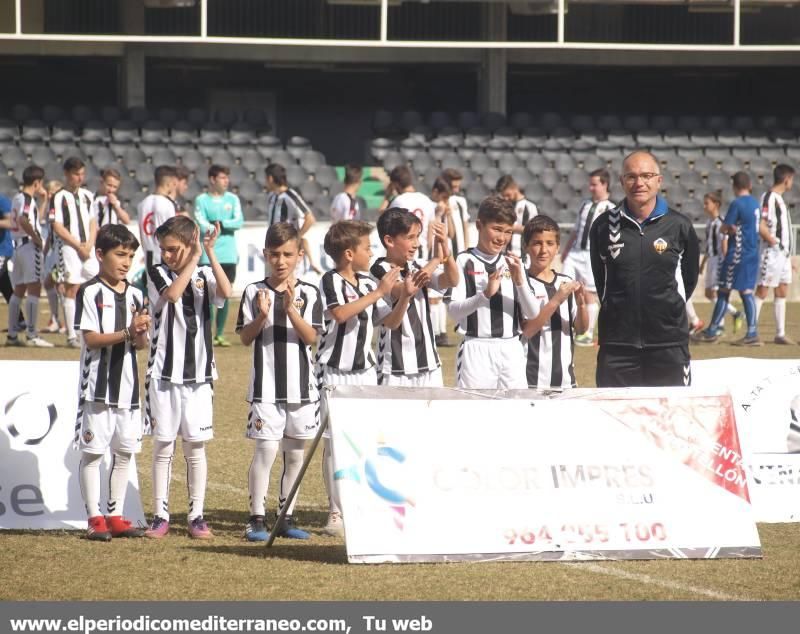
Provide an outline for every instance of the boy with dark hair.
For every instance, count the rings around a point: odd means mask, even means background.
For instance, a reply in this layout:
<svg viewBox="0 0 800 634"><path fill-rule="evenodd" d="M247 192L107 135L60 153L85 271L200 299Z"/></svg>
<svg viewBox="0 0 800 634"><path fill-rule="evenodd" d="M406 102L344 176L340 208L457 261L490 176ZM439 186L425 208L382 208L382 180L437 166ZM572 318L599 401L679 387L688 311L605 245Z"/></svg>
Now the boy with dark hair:
<svg viewBox="0 0 800 634"><path fill-rule="evenodd" d="M538 315L539 309L525 280L523 266L519 256L507 250L517 218L513 202L498 195L488 197L481 202L478 213L478 245L458 255L457 265L461 279L453 290L449 306L450 315L458 324L458 329L465 337L457 353L456 366L458 387L471 389L527 389L524 352L519 340L523 319L533 319Z"/></svg>
<svg viewBox="0 0 800 634"><path fill-rule="evenodd" d="M176 209L178 214L189 215L191 204L186 200L185 196L189 186L189 180L191 173L186 167L180 166L176 166L176 177L174 198Z"/></svg>
<svg viewBox="0 0 800 634"><path fill-rule="evenodd" d="M95 252L99 263L99 275L81 286L77 295L78 304L74 326L83 333L80 364L80 390L76 426L75 445L82 453L79 470L81 491L88 515L88 540L109 541L114 537L142 537L144 532L122 516L125 494L128 486L130 458L141 449L142 425L139 398L139 380L136 350L146 347L150 322L140 290L129 284L126 278L138 246L136 237L124 225L110 224L101 228L97 235ZM107 508L108 517L100 512L100 464L110 446L113 453Z"/></svg>
<svg viewBox="0 0 800 634"><path fill-rule="evenodd" d="M731 290L737 290L742 300L747 323L747 332L743 338L733 342L733 345L754 346L763 345L758 336L756 310L753 292L758 272L758 224L761 212L758 202L751 194L751 179L745 172L736 172L732 178L732 185L736 198L730 205L720 230L729 236L729 247L720 267L718 296L713 310L710 326L692 337L693 341L714 343L719 339L722 323L727 312Z"/></svg>
<svg viewBox="0 0 800 634"><path fill-rule="evenodd" d="M520 257L524 256L522 245L521 237L524 227L528 221L538 214L538 210L536 205L525 197L524 193L511 175L504 175L497 181L495 189L496 194L509 201L514 203L514 209L516 220L513 229L512 237L508 247L509 251Z"/></svg>
<svg viewBox="0 0 800 634"><path fill-rule="evenodd" d="M146 536L158 539L167 535L169 528L169 479L177 435L181 435L184 456L187 464L187 485L189 496L188 533L191 538L207 539L213 536L203 516L207 471L205 443L213 437L213 382L217 377L212 344L210 310L212 303L219 309L231 294L231 286L213 250L220 226L205 234L201 245L200 231L190 218L180 215L171 218L156 229L155 236L160 246L161 263L148 269L148 295L153 317L153 335L147 371L145 425L153 434L153 478L154 516ZM197 266L204 247L211 266Z"/></svg>
<svg viewBox="0 0 800 634"><path fill-rule="evenodd" d="M773 187L761 197L761 218L759 226L761 261L757 286L755 293L756 321L759 317L761 306L767 297L769 287L773 288L776 331L773 343L785 345L795 343L785 335L786 307L786 300L792 279L791 255L793 251L794 233L788 208L783 198L784 194L792 189L795 171L791 166L780 164L773 169Z"/></svg>
<svg viewBox="0 0 800 634"><path fill-rule="evenodd" d="M575 337L575 344L582 346L593 346L594 327L598 316L599 308L590 256L590 231L592 223L601 214L615 206L609 198L610 175L605 168L592 171L589 177L590 198L583 202L578 212L575 226L562 253L562 270L564 274L582 284L586 297L589 320L586 332Z"/></svg>
<svg viewBox="0 0 800 634"><path fill-rule="evenodd" d="M390 329L383 325L379 334L377 367L379 384L393 386L420 387L439 387L443 386L440 362L431 317L429 290L444 291L458 283L458 270L450 251L444 225L435 222L433 228L435 257L427 263L417 259L422 223L418 217L404 209L390 208L379 217L377 227L381 241L386 249L387 255L376 260L370 269L372 276L379 281L395 267L400 268L400 280L396 282L390 296L392 305L399 301L407 278L411 276L417 289L410 301L399 328Z"/></svg>
<svg viewBox="0 0 800 634"><path fill-rule="evenodd" d="M407 166L403 165L394 168L390 174L390 182L398 195L391 202L391 208L405 209L417 217L421 221L420 246L418 257L424 260L429 259L433 241L431 225L435 223L436 217L436 203L427 196L416 190L414 186L414 175Z"/></svg>
<svg viewBox="0 0 800 634"><path fill-rule="evenodd" d="M93 247L97 229L97 223L91 212L92 194L82 186L85 179L85 165L79 158L71 157L64 162L64 188L58 191L50 200L50 215L55 238L54 243L59 253L59 261L60 277L64 284L64 298L63 302L67 332L67 347L81 348L74 328L76 297L80 284L94 277L98 270L98 262L94 254Z"/></svg>
<svg viewBox="0 0 800 634"><path fill-rule="evenodd" d="M333 224L324 239L325 252L336 262L336 269L324 273L319 288L323 303L325 328L319 343L316 357L318 386L329 385L377 385L376 361L372 349L373 327L378 324L387 329L397 328L401 324L410 300L416 293L425 277L421 272L407 276L397 301L393 308L386 302L399 278L400 269L394 265L378 283L363 272L368 272L372 255L369 237L373 228L368 223L344 220ZM333 464L329 433L326 429L324 436L323 475L329 499L329 515L324 531L331 535L341 535L343 531L341 511L333 475Z"/></svg>
<svg viewBox="0 0 800 634"><path fill-rule="evenodd" d="M331 221L336 222L342 220L359 220L361 215L357 195L359 189L362 183L362 167L349 164L345 166L344 183L344 190L335 196L331 204L330 213Z"/></svg>
<svg viewBox="0 0 800 634"><path fill-rule="evenodd" d="M530 262L527 274L527 280L536 301L540 306L539 314L533 319L524 322L522 330L523 341L527 350L526 373L528 387L534 389L559 390L577 387L574 369L574 331L581 332L585 330L588 320L585 295L582 283L552 269L552 264L560 247L560 234L558 224L547 216L539 215L526 224L523 234L523 243Z"/></svg>
<svg viewBox="0 0 800 634"><path fill-rule="evenodd" d="M97 221L98 227L101 227L107 224L123 224L127 225L130 221L130 216L123 208L116 194L121 184L121 175L116 169L108 168L101 172L102 183L100 189L95 195L92 206L92 212Z"/></svg>
<svg viewBox="0 0 800 634"><path fill-rule="evenodd" d="M168 220L176 215L175 195L177 179L176 167L165 165L161 165L154 170L155 192L146 196L138 206L139 233L145 257L145 265L146 271L161 262L161 252L155 234L157 229Z"/></svg>
<svg viewBox="0 0 800 634"><path fill-rule="evenodd" d="M13 294L10 298L8 316L8 335L6 346L26 346L53 348L53 344L40 337L37 328L38 310L41 288L43 261L43 243L40 226L39 209L35 198L39 197L40 201L47 201L47 194L43 186L44 170L36 165L29 165L22 173L23 188L12 200L10 233L15 245L11 275ZM23 343L17 335L20 309L26 296L27 341Z"/></svg>
<svg viewBox="0 0 800 634"><path fill-rule="evenodd" d="M253 345L253 362L246 401L250 404L246 435L255 442L254 454L249 471L250 516L245 531L245 538L250 541L266 541L267 529L265 507L271 470L278 452L282 448L284 465L279 494L279 514L302 466L305 441L315 436L319 422L316 413L319 396L312 368L311 349L322 326L322 306L317 287L296 279L294 273L298 260L302 257L299 234L295 226L287 222L278 222L271 225L266 235L264 255L271 273L267 279L246 286L241 302L236 329L244 346ZM309 534L295 526L292 513L297 500L297 495L290 504L284 523L278 530L278 536L296 539L309 539Z"/></svg>
<svg viewBox="0 0 800 634"><path fill-rule="evenodd" d="M220 234L216 241L214 248L217 258L231 285L235 282L238 259L238 252L235 234L243 226L244 220L239 197L229 191L229 177L230 171L228 167L214 164L208 169L209 191L198 196L195 200L194 207L195 219L202 233L208 232L217 223L220 228ZM224 336L224 331L229 309L229 301L227 300L218 312L212 306L212 318L216 323L214 345L222 347L231 345ZM201 266L208 263L208 257L204 254L200 261Z"/></svg>

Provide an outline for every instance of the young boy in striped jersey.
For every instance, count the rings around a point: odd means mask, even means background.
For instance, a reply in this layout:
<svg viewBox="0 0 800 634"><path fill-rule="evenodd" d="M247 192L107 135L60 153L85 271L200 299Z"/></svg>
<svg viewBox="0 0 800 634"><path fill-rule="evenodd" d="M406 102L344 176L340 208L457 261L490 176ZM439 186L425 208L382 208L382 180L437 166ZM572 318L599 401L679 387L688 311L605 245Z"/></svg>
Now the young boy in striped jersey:
<svg viewBox="0 0 800 634"><path fill-rule="evenodd" d="M92 205L92 212L99 227L109 224L123 224L127 225L130 221L130 216L123 207L116 194L121 184L121 175L116 169L108 168L101 171L102 184L100 190L96 193Z"/></svg>
<svg viewBox="0 0 800 634"><path fill-rule="evenodd" d="M80 389L75 442L82 452L79 470L81 491L88 515L88 540L108 541L115 537L142 537L145 532L134 527L122 515L125 494L128 486L130 457L141 450L142 425L139 400L139 381L136 350L146 347L150 319L144 306L141 292L126 281L139 242L126 227L119 225L106 225L98 232L95 245L100 270L98 275L81 286L77 294L75 328L83 333L80 366ZM107 508L108 517L100 512L100 464L109 446L113 453Z"/></svg>
<svg viewBox="0 0 800 634"><path fill-rule="evenodd" d="M363 273L369 271L372 254L370 243L371 225L365 222L343 220L333 224L324 238L324 250L336 262L336 269L324 273L320 285L320 293L323 304L325 328L319 344L316 358L318 386L329 385L377 385L376 361L372 349L373 325L379 324L388 329L397 328L401 324L410 300L423 285L428 276L423 271L407 276L393 309L384 299L391 294L400 274L400 268L394 265L378 282ZM323 475L329 501L329 513L324 532L336 536L343 535L343 522L334 481L330 434L327 429L324 434Z"/></svg>
<svg viewBox="0 0 800 634"><path fill-rule="evenodd" d="M400 280L395 284L391 294L392 303L398 301L407 277L425 274L419 280L420 287L409 303L400 327L393 330L382 326L379 336L377 362L379 384L408 387L439 387L443 385L441 367L431 317L431 308L428 289L443 291L458 283L458 270L451 254L445 226L435 221L431 223L435 257L427 262L416 260L423 223L418 216L405 209L389 208L378 218L377 226L380 238L387 252L387 256L377 259L370 269L372 276L379 281L395 267L400 267Z"/></svg>
<svg viewBox="0 0 800 634"><path fill-rule="evenodd" d="M461 279L453 290L449 306L450 315L458 324L458 330L466 336L459 348L456 359L457 381L459 387L470 389L527 389L525 355L519 340L523 319L533 319L538 315L539 309L528 286L520 257L507 251L517 219L513 202L498 195L492 195L483 200L479 207L477 223L478 245L459 254L456 262Z"/></svg>
<svg viewBox="0 0 800 634"><path fill-rule="evenodd" d="M213 536L203 516L207 471L205 443L213 437L213 382L217 377L212 344L211 304L219 308L231 294L231 286L213 250L220 226L204 235L201 246L200 231L191 219L183 215L172 217L156 229L155 236L160 246L160 263L148 269L148 295L153 318L153 334L147 372L145 425L153 434L153 478L154 516L146 537L161 538L167 535L169 528L168 496L172 462L177 436L181 434L183 451L187 466L187 485L189 496L188 533L191 538L207 539ZM211 266L197 266L204 248Z"/></svg>
<svg viewBox="0 0 800 634"><path fill-rule="evenodd" d="M539 215L528 222L523 233L523 244L530 262L527 274L527 280L536 301L541 308L534 319L523 322L522 334L527 353L526 374L529 389L558 390L576 387L574 368L574 332L582 333L587 328L589 317L582 283L552 269L552 263L559 251L560 235L558 224L548 216Z"/></svg>
<svg viewBox="0 0 800 634"><path fill-rule="evenodd" d="M52 348L53 344L39 337L37 326L39 300L41 289L43 258L43 243L40 224L40 208L35 198L46 202L47 196L43 186L44 172L40 166L30 165L23 172L23 189L13 197L11 212L11 236L15 243L14 264L10 277L13 287L13 293L9 301L7 346L28 346ZM19 323L19 312L26 295L27 341L23 342L17 335Z"/></svg>
<svg viewBox="0 0 800 634"><path fill-rule="evenodd" d="M302 257L301 240L297 227L287 222L276 222L267 230L264 253L270 272L268 279L246 286L241 302L236 329L244 346L253 345L253 366L246 400L251 404L245 435L255 442L254 454L249 471L250 516L245 531L247 541L264 541L268 538L265 507L271 470L278 452L282 448L284 465L279 494L279 514L302 466L305 441L315 436L318 426L317 411L318 391L312 370L311 349L322 326L322 305L317 287L295 278L295 268ZM295 526L292 514L297 495L290 504L284 523L278 530L278 536L297 539L309 539L309 534Z"/></svg>

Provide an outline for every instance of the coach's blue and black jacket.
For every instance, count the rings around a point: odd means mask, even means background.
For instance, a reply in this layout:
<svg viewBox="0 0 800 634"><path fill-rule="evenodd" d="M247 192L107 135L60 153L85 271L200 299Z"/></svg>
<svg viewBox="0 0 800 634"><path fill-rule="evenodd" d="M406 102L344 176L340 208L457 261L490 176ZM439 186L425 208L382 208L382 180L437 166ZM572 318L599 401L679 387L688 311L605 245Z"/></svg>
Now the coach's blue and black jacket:
<svg viewBox="0 0 800 634"><path fill-rule="evenodd" d="M699 268L699 242L690 219L669 207L665 200L659 197L655 209L647 220L640 224L628 213L624 202L598 217L592 225L590 250L593 273L600 302L598 333L600 345L616 345L640 348L654 348L688 344L689 331L686 310L686 298L690 297L697 283Z"/></svg>

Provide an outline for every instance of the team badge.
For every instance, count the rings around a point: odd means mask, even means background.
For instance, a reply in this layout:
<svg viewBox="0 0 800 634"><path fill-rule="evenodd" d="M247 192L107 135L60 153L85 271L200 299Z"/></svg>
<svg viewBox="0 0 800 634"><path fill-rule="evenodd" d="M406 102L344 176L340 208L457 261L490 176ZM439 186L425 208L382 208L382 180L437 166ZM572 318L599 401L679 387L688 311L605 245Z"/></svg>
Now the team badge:
<svg viewBox="0 0 800 634"><path fill-rule="evenodd" d="M263 428L263 421L260 419L256 419L255 423L254 424L255 428L259 433Z"/></svg>
<svg viewBox="0 0 800 634"><path fill-rule="evenodd" d="M654 241L653 245L655 250L659 255L663 253L667 248L668 244L663 238L659 238Z"/></svg>
<svg viewBox="0 0 800 634"><path fill-rule="evenodd" d="M302 310L305 304L305 300L301 297L296 297L293 302L294 306L298 309L296 310Z"/></svg>
<svg viewBox="0 0 800 634"><path fill-rule="evenodd" d="M87 444L91 443L91 442L94 438L94 434L90 430L86 430L83 435L84 442Z"/></svg>
<svg viewBox="0 0 800 634"><path fill-rule="evenodd" d="M199 278L195 281L195 285L197 289L201 290L204 288L205 284L204 280Z"/></svg>
<svg viewBox="0 0 800 634"><path fill-rule="evenodd" d="M505 278L510 279L512 276L512 274L509 268L505 268L502 273L502 274Z"/></svg>

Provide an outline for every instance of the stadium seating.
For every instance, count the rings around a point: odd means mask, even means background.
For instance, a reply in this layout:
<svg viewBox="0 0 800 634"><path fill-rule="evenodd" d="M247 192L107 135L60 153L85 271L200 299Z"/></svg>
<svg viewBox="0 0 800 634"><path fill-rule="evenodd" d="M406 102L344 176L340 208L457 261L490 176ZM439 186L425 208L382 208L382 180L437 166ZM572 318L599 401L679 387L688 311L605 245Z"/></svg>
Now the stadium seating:
<svg viewBox="0 0 800 634"><path fill-rule="evenodd" d="M756 196L770 186L772 169L778 163L796 164L800 159L800 116L787 120L767 113L757 116L637 114L607 115L517 112L506 119L496 113L488 114L436 112L427 117L420 113L380 111L374 118L374 131L381 134L368 143L372 160L389 171L398 164L409 164L427 185L438 169L452 166L471 170L480 183L467 190L471 206L486 186L493 187L498 174L511 173L542 211L560 219L573 215L575 200L585 195L589 172L604 167L612 172L612 197L619 198L623 194L616 178L623 156L636 147L653 151L661 162L664 175L663 191L673 206L686 211L696 222L703 222L702 197L706 191L718 190L726 203L731 198L730 177L739 169L751 173ZM786 197L795 218L800 221L800 208L796 208L791 193ZM426 121L431 134L421 138L419 121ZM414 123L414 132L407 126L408 122Z"/></svg>

